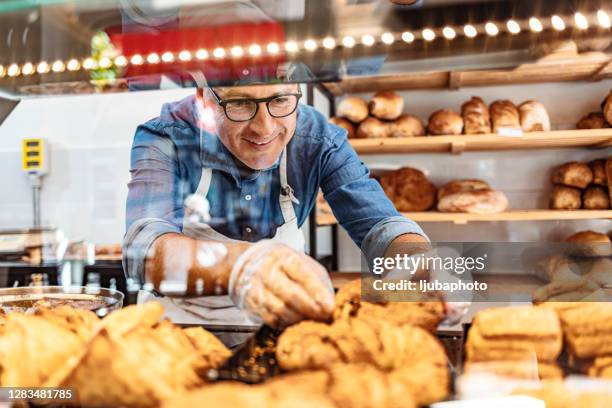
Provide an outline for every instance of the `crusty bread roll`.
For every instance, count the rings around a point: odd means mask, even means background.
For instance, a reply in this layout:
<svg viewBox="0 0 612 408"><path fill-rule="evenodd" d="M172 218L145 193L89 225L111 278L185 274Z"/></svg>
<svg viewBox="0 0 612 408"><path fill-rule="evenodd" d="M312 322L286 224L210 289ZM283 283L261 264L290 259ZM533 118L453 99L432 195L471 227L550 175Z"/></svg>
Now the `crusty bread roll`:
<svg viewBox="0 0 612 408"><path fill-rule="evenodd" d="M403 212L416 211L426 211L434 205L436 194L436 188L427 178L423 172L417 169L406 167L386 174L380 177L380 183L385 193L394 204L398 210Z"/></svg>
<svg viewBox="0 0 612 408"><path fill-rule="evenodd" d="M603 116L608 124L612 125L612 89L610 92L601 104Z"/></svg>
<svg viewBox="0 0 612 408"><path fill-rule="evenodd" d="M551 194L550 201L550 209L567 210L575 210L581 208L581 191L578 189L570 187L556 185L553 189Z"/></svg>
<svg viewBox="0 0 612 408"><path fill-rule="evenodd" d="M590 230L578 232L566 238L566 243L571 244L568 253L578 256L589 257L604 257L612 255L612 242L606 234ZM608 271L612 277L612 269Z"/></svg>
<svg viewBox="0 0 612 408"><path fill-rule="evenodd" d="M476 190L491 189L488 183L482 180L474 179L466 179L464 180L456 180L449 182L439 189L438 194L438 200L440 200L448 195L460 192L466 192Z"/></svg>
<svg viewBox="0 0 612 408"><path fill-rule="evenodd" d="M404 137L425 136L425 130L423 122L418 118L411 115L406 114L402 115L394 121L387 124L388 128L388 137Z"/></svg>
<svg viewBox="0 0 612 408"><path fill-rule="evenodd" d="M585 190L583 191L582 198L583 209L606 209L610 208L610 199L607 192L605 188L598 186L590 186Z"/></svg>
<svg viewBox="0 0 612 408"><path fill-rule="evenodd" d="M435 111L430 117L427 130L430 135L461 135L463 128L463 120L461 116L452 110L446 109Z"/></svg>
<svg viewBox="0 0 612 408"><path fill-rule="evenodd" d="M529 100L522 103L518 108L520 117L521 126L524 132L545 131L550 131L551 127L550 120L546 108L539 102L533 100Z"/></svg>
<svg viewBox="0 0 612 408"><path fill-rule="evenodd" d="M521 128L520 121L520 115L515 105L510 100L500 100L492 102L489 109L490 113L493 132L497 132L501 128L512 128L519 129Z"/></svg>
<svg viewBox="0 0 612 408"><path fill-rule="evenodd" d="M602 113L598 112L591 112L583 117L578 121L576 125L577 129L599 129L608 127L605 119Z"/></svg>
<svg viewBox="0 0 612 408"><path fill-rule="evenodd" d="M499 213L505 211L508 206L508 201L506 197L502 192L490 189L480 189L471 191L453 193L446 196L441 199L438 204L438 210L442 212L460 212L480 214L486 214Z"/></svg>
<svg viewBox="0 0 612 408"><path fill-rule="evenodd" d="M488 107L480 97L473 96L470 100L464 103L461 108L461 113L464 123L464 134L485 134L491 132L490 116Z"/></svg>
<svg viewBox="0 0 612 408"><path fill-rule="evenodd" d="M584 231L580 231L569 236L565 240L566 242L571 243L611 243L610 238L606 234L590 230L586 230Z"/></svg>
<svg viewBox="0 0 612 408"><path fill-rule="evenodd" d="M586 188L593 180L593 174L589 166L583 163L573 161L561 165L555 168L552 173L551 178L551 183L572 187L576 187L582 189Z"/></svg>
<svg viewBox="0 0 612 408"><path fill-rule="evenodd" d="M380 119L391 120L397 119L402 114L404 106L404 101L402 97L393 91L378 91L372 98L369 105L370 114Z"/></svg>
<svg viewBox="0 0 612 408"><path fill-rule="evenodd" d="M352 122L344 118L338 117L333 117L329 119L329 122L346 130L347 132L347 136L350 140L351 139L356 137L356 131L355 127Z"/></svg>
<svg viewBox="0 0 612 408"><path fill-rule="evenodd" d="M597 159L587 163L592 172L593 176L592 183L603 186L608 186L608 181L605 168L606 163L606 159Z"/></svg>
<svg viewBox="0 0 612 408"><path fill-rule="evenodd" d="M363 99L358 97L347 97L338 104L336 112L337 116L346 118L354 123L358 123L366 119L369 111L367 102Z"/></svg>
<svg viewBox="0 0 612 408"><path fill-rule="evenodd" d="M369 117L361 122L358 127L356 134L357 138L384 138L388 137L389 128L387 123L380 120L374 117Z"/></svg>

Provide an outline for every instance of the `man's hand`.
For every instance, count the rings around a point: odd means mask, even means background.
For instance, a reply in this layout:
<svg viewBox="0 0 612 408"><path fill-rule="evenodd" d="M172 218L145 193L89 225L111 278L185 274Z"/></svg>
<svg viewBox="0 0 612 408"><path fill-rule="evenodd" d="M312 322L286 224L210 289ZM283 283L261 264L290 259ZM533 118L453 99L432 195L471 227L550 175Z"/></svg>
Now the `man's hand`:
<svg viewBox="0 0 612 408"><path fill-rule="evenodd" d="M284 245L264 241L252 247L239 258L232 271L229 284L229 294L238 306L263 319L264 322L272 326L286 326L304 319L327 320L332 316L334 305L334 296L332 284L327 271L315 260Z"/></svg>

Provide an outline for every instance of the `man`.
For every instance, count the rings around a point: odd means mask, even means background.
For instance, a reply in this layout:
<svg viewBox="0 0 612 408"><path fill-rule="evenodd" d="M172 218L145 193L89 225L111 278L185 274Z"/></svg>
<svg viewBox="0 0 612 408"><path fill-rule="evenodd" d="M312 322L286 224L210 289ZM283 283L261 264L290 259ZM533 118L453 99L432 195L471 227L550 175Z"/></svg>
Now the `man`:
<svg viewBox="0 0 612 408"><path fill-rule="evenodd" d="M127 205L127 231L124 242L125 264L129 276L142 278L158 287L163 280L184 281L191 294L229 294L238 305L272 325L289 324L305 318L326 319L333 311L333 293L326 271L317 263L303 254L303 238L300 229L314 205L320 187L337 219L369 260L382 256L392 244L428 241L420 227L398 213L348 142L345 130L328 123L325 117L312 108L299 103L301 93L297 84L278 84L199 89L196 96L163 106L160 116L138 127L132 148L131 175ZM193 202L192 197L207 198L211 219L184 201Z"/></svg>

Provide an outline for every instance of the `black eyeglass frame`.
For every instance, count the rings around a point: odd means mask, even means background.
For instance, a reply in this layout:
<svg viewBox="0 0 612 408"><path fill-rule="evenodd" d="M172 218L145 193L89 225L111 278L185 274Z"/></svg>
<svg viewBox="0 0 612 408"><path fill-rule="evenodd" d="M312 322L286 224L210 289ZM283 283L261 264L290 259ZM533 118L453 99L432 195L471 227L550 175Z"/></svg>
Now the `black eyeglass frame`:
<svg viewBox="0 0 612 408"><path fill-rule="evenodd" d="M297 93L284 93L265 98L235 98L226 100L222 100L211 86L210 90L219 105L223 108L225 116L231 121L236 122L246 122L251 120L258 114L260 103L265 103L267 110L271 117L279 118L286 117L294 113L299 105L299 101L302 96L300 89ZM254 112L250 118L242 120L236 120L231 118L227 113L227 104L234 102L243 102L245 101L254 102L256 107ZM295 106L292 111L284 115L278 116L271 113L269 105L270 102L278 97L295 96L297 99Z"/></svg>

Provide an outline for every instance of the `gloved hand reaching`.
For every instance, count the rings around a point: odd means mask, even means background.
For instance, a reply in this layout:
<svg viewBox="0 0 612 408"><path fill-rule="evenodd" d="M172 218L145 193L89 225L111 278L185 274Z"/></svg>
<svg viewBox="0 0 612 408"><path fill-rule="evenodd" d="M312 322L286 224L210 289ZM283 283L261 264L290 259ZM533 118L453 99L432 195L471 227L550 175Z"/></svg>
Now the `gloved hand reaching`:
<svg viewBox="0 0 612 408"><path fill-rule="evenodd" d="M285 245L262 241L252 246L239 257L234 265L229 278L229 295L239 307L260 318L267 324L274 326L286 326L304 319L326 320L331 317L334 307L334 294L332 284L327 272L318 262L306 255L296 251Z"/></svg>

